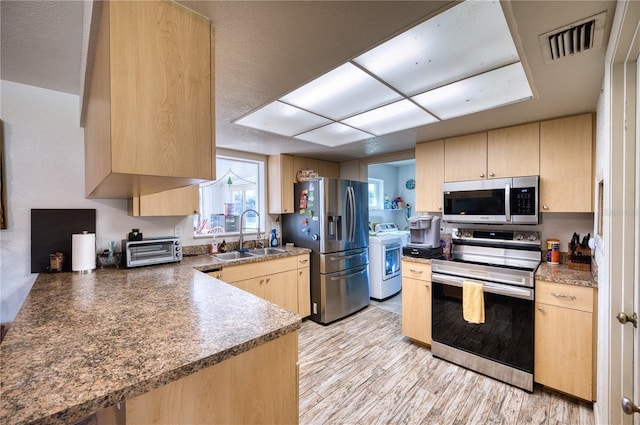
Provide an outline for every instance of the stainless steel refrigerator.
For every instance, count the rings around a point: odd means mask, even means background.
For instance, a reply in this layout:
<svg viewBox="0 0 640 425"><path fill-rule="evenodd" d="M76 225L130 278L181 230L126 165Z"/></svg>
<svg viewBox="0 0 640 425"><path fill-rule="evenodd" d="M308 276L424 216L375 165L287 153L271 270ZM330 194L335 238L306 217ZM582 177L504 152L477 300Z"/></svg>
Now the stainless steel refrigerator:
<svg viewBox="0 0 640 425"><path fill-rule="evenodd" d="M282 234L284 242L292 242L297 246L311 248L311 319L319 323L327 324L360 310L369 304L368 228L368 183L340 179L320 178L295 184L294 194L295 212L282 215Z"/></svg>

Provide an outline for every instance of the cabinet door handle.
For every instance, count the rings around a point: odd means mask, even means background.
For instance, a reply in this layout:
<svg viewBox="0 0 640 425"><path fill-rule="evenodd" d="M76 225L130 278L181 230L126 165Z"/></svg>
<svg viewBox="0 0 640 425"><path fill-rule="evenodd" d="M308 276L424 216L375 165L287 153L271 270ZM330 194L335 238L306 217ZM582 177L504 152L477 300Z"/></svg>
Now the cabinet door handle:
<svg viewBox="0 0 640 425"><path fill-rule="evenodd" d="M304 260L299 260L300 263L304 263L303 264L308 262L308 259L302 259Z"/></svg>
<svg viewBox="0 0 640 425"><path fill-rule="evenodd" d="M484 179L485 175L484 173L480 173L479 175L482 179L483 177Z"/></svg>
<svg viewBox="0 0 640 425"><path fill-rule="evenodd" d="M270 282L270 278L267 278L266 281L268 284Z"/></svg>
<svg viewBox="0 0 640 425"><path fill-rule="evenodd" d="M544 312L544 311L543 307L539 306L538 309L538 311L543 312Z"/></svg>
<svg viewBox="0 0 640 425"><path fill-rule="evenodd" d="M543 205L543 209L548 210L549 209L548 205L544 204L546 205Z"/></svg>
<svg viewBox="0 0 640 425"><path fill-rule="evenodd" d="M489 175L490 177L494 177L496 175L492 172L490 172Z"/></svg>
<svg viewBox="0 0 640 425"><path fill-rule="evenodd" d="M421 270L410 268L410 270L411 272L420 274L424 272Z"/></svg>
<svg viewBox="0 0 640 425"><path fill-rule="evenodd" d="M571 300L575 300L576 298L576 296L572 295L568 295L555 293L551 293L551 295L558 298L562 298Z"/></svg>
<svg viewBox="0 0 640 425"><path fill-rule="evenodd" d="M424 285L427 289L431 287L430 286L429 283L425 283Z"/></svg>
<svg viewBox="0 0 640 425"><path fill-rule="evenodd" d="M438 206L438 209L439 211L443 209L442 208L441 206Z"/></svg>
<svg viewBox="0 0 640 425"><path fill-rule="evenodd" d="M196 209L194 209L193 212L194 214L198 214L198 210Z"/></svg>
<svg viewBox="0 0 640 425"><path fill-rule="evenodd" d="M263 284L264 283L264 279L260 279L260 282L258 283Z"/></svg>

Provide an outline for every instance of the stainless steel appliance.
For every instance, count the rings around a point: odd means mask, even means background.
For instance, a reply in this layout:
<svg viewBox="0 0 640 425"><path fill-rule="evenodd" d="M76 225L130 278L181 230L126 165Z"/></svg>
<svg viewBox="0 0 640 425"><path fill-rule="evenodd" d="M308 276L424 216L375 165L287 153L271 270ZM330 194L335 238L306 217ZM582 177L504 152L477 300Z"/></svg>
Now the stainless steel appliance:
<svg viewBox="0 0 640 425"><path fill-rule="evenodd" d="M432 259L432 354L529 391L533 391L534 315L534 274L541 260L540 232L466 229L453 229L452 238L451 259ZM485 322L480 324L469 323L463 319L463 285L465 281L481 283L483 287Z"/></svg>
<svg viewBox="0 0 640 425"><path fill-rule="evenodd" d="M283 230L283 242L292 242L297 246L311 248L311 319L322 324L327 324L344 317L369 305L368 206L368 192L367 183L357 181L322 178L295 184L294 189L296 212L282 215Z"/></svg>
<svg viewBox="0 0 640 425"><path fill-rule="evenodd" d="M126 267L134 267L182 261L182 252L181 239L178 237L155 237L153 238L147 238L136 241L122 240L122 255L125 260Z"/></svg>
<svg viewBox="0 0 640 425"><path fill-rule="evenodd" d="M442 220L449 222L497 224L539 224L539 176L520 177L454 182L443 182L443 209Z"/></svg>

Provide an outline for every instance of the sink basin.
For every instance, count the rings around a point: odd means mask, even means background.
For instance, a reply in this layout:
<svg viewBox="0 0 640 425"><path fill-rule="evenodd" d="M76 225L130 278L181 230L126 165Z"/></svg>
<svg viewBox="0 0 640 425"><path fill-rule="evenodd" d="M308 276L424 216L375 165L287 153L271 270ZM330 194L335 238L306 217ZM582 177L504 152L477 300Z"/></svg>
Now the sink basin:
<svg viewBox="0 0 640 425"><path fill-rule="evenodd" d="M287 252L285 251L287 250L271 247L268 247L264 248L251 249L248 252L255 255L264 256L273 255L283 253Z"/></svg>
<svg viewBox="0 0 640 425"><path fill-rule="evenodd" d="M233 252L229 252L216 254L212 255L219 260L226 261L228 261L257 256L257 254L254 254L249 252L245 252L231 251Z"/></svg>

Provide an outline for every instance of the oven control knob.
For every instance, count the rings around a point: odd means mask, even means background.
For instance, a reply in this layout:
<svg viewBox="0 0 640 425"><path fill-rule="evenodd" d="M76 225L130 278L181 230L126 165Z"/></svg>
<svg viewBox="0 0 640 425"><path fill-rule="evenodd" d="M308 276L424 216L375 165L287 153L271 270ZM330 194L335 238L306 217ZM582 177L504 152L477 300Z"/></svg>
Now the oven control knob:
<svg viewBox="0 0 640 425"><path fill-rule="evenodd" d="M458 238L462 236L462 234L460 230L458 229L456 229L454 233L457 238L458 236Z"/></svg>
<svg viewBox="0 0 640 425"><path fill-rule="evenodd" d="M530 241L536 241L537 239L537 235L533 233L531 234L526 238Z"/></svg>
<svg viewBox="0 0 640 425"><path fill-rule="evenodd" d="M521 234L516 234L515 239L519 241L523 240L524 238L525 237Z"/></svg>
<svg viewBox="0 0 640 425"><path fill-rule="evenodd" d="M468 238L472 236L471 232L469 231L465 231L464 233L464 237L467 237Z"/></svg>

